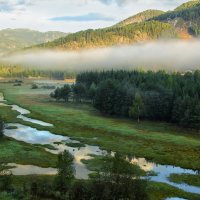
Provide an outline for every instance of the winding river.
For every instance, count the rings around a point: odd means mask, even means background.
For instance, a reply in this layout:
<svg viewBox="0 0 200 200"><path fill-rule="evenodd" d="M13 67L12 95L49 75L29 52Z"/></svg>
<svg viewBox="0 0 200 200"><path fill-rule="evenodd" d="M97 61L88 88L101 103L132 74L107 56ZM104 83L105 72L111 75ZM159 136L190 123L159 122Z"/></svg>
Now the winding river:
<svg viewBox="0 0 200 200"><path fill-rule="evenodd" d="M46 131L38 130L29 126L22 125L22 124L11 123L6 125L9 127L14 126L16 129L6 129L4 134L8 137L14 138L19 141L23 141L30 144L38 144L43 145L50 144L54 149L49 149L44 147L46 151L56 154L65 150L68 150L74 157L74 166L76 170L76 178L81 179L87 179L89 173L91 173L81 161L83 159L92 159L91 154L96 155L104 155L108 152L101 150L98 146L86 145L83 147L73 147L67 146L67 143L81 143L78 141L72 140L68 137L59 135ZM172 186L174 186L187 192L195 193L200 195L200 187L197 187L186 184L179 184L171 182L168 178L172 173L179 174L185 173L194 175L198 172L191 170L182 168L169 165L162 165L156 164L152 162L148 162L145 158L133 158L129 160L132 164L136 164L140 167L147 172L153 172L156 174L153 176L149 176L150 180L158 182L166 183ZM12 167L11 170L14 175L46 174L50 174L52 175L57 173L57 170L54 168L42 168L37 166L29 165L22 165L14 163L7 164ZM11 105L12 110L19 112L19 115L16 117L26 121L44 126L52 126L54 125L35 119L31 119L23 115L30 114L31 112L27 110L16 105ZM0 96L0 106L10 106L5 104L5 100ZM177 200L181 198L170 198L167 200Z"/></svg>

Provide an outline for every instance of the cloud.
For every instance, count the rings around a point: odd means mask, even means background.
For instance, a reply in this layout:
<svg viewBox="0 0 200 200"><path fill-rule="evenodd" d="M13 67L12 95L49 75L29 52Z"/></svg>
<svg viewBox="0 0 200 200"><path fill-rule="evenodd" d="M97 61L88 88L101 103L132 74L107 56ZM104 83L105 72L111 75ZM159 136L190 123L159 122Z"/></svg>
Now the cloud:
<svg viewBox="0 0 200 200"><path fill-rule="evenodd" d="M151 4L153 5L162 3L164 5L169 5L167 6L171 5L174 6L172 5L177 5L177 3L179 4L186 2L188 1L186 0L180 0L176 1L168 0L159 1L161 0L95 0L98 1L106 5L117 4L118 6L122 6L127 4L130 3L137 5L141 4L145 5L146 4ZM179 3L177 2L179 1L180 2Z"/></svg>
<svg viewBox="0 0 200 200"><path fill-rule="evenodd" d="M31 5L32 5L32 2L29 0L11 0L13 1L9 0L0 0L0 12L10 12L18 10L24 10L26 6Z"/></svg>
<svg viewBox="0 0 200 200"><path fill-rule="evenodd" d="M76 21L80 22L85 21L113 21L114 19L115 18L105 16L99 13L89 13L85 15L71 16L64 16L51 18L48 20L55 21Z"/></svg>
<svg viewBox="0 0 200 200"><path fill-rule="evenodd" d="M139 0L97 0L99 1L103 3L103 4L107 4L108 5L114 3L115 3L120 6L130 2L136 2Z"/></svg>
<svg viewBox="0 0 200 200"><path fill-rule="evenodd" d="M3 1L1 0L0 3L0 12L9 12L13 10L13 6L7 1Z"/></svg>

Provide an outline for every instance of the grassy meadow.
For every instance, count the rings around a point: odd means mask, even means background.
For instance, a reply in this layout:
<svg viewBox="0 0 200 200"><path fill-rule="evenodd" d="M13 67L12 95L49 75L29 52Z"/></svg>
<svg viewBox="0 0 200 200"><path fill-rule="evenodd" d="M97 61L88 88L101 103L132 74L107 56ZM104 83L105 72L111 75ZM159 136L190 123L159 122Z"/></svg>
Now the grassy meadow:
<svg viewBox="0 0 200 200"><path fill-rule="evenodd" d="M135 121L124 119L114 118L103 116L96 110L91 105L84 104L57 102L52 101L49 97L50 90L38 89L33 90L29 84L25 84L20 87L15 87L10 84L0 84L0 89L4 94L9 103L14 103L30 110L31 112L30 117L35 118L54 124L54 127L42 127L38 125L32 125L32 127L49 130L54 133L69 136L79 140L84 143L98 145L102 148L107 150L118 151L125 154L140 157L144 157L152 161L162 164L168 164L180 166L186 168L200 170L200 138L198 134L191 131L182 129L166 123L143 121L139 124ZM27 122L21 122L24 124L32 124ZM9 116L14 114L8 114L7 119L9 120Z"/></svg>
<svg viewBox="0 0 200 200"><path fill-rule="evenodd" d="M170 181L177 183L184 183L199 187L200 187L200 174L196 175L186 174L171 174L169 178Z"/></svg>
<svg viewBox="0 0 200 200"><path fill-rule="evenodd" d="M143 121L139 124L135 121L122 118L118 118L103 116L95 109L91 105L87 104L56 102L48 98L51 90L45 89L31 89L31 83L26 83L16 88L12 84L6 83L0 83L0 92L3 92L5 97L9 104L16 104L31 111L30 117L42 120L46 122L54 124L54 127L45 127L20 120L22 119L16 119L17 113L9 107L0 106L0 117L7 122L17 122L43 130L48 130L56 134L66 135L78 140L82 143L98 145L103 149L117 151L129 155L140 157L144 157L151 161L164 164L176 165L185 168L200 170L200 136L196 133L189 130L185 130L167 123ZM45 151L41 145L32 145L10 139L5 137L1 143L0 160L6 163L13 162L20 164L31 164L44 167L54 167L56 162L56 156ZM200 198L199 195L188 193L166 184L151 182L149 187L151 199L164 199L167 197L178 197L196 200ZM14 176L14 185L22 185L24 181L29 181L33 180L33 176L18 176ZM53 176L34 176L36 180L52 180ZM97 167L99 159L94 159L93 163L85 162L90 167ZM193 181L188 183L193 184Z"/></svg>

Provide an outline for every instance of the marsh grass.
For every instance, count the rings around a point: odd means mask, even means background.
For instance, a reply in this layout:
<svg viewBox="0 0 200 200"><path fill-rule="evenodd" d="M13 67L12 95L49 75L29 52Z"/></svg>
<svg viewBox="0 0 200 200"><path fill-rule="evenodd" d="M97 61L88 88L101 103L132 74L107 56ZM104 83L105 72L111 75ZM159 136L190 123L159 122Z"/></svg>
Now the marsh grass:
<svg viewBox="0 0 200 200"><path fill-rule="evenodd" d="M187 174L171 174L169 178L170 181L177 183L184 183L195 186L200 187L200 174L195 175Z"/></svg>
<svg viewBox="0 0 200 200"><path fill-rule="evenodd" d="M107 150L118 151L124 154L140 157L144 157L151 161L162 164L167 164L179 166L185 168L196 169L200 169L200 160L199 156L200 150L200 138L199 134L190 130L185 130L167 123L143 121L140 123L126 119L103 116L98 111L88 104L66 103L52 101L49 97L49 92L43 89L33 90L30 89L30 84L25 83L22 87L16 88L9 84L0 84L0 89L4 94L9 103L14 103L30 110L32 112L27 116L34 118L50 123L54 124L54 127L44 127L30 123L22 122L21 123L31 126L40 130L48 130L55 134L59 134L75 138L79 138L79 142L94 145L98 145L103 149ZM11 111L6 117L11 120L15 117Z"/></svg>

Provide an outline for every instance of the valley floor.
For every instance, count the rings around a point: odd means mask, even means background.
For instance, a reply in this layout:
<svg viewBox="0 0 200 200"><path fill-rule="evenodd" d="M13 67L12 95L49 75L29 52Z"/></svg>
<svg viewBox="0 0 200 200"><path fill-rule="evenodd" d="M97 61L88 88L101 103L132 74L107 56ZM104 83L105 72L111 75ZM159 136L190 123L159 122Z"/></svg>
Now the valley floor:
<svg viewBox="0 0 200 200"><path fill-rule="evenodd" d="M89 104L65 103L52 101L49 97L51 90L45 89L37 89L33 90L30 83L26 83L19 87L15 87L11 84L5 83L0 83L0 92L3 92L6 100L12 104L16 104L31 111L30 117L54 124L54 127L44 127L20 120L16 118L17 113L8 107L0 106L0 116L7 122L15 122L44 130L48 130L56 134L64 135L88 144L96 145L108 151L118 151L127 155L139 157L144 157L148 160L161 164L166 164L178 166L188 169L200 170L200 135L192 131L182 129L166 123L144 121L138 124L137 122L125 119L114 118L103 116ZM55 166L55 155L48 153L41 148L21 142L5 138L1 146L0 159L6 163L13 161L13 162L23 164L33 164L38 166L49 167ZM176 196L189 199L198 199L200 195L194 195L187 193L165 184L151 182L152 192L152 196L157 196L157 199ZM5 146L9 146L8 154L7 155ZM16 177L17 181L21 180L23 177Z"/></svg>

